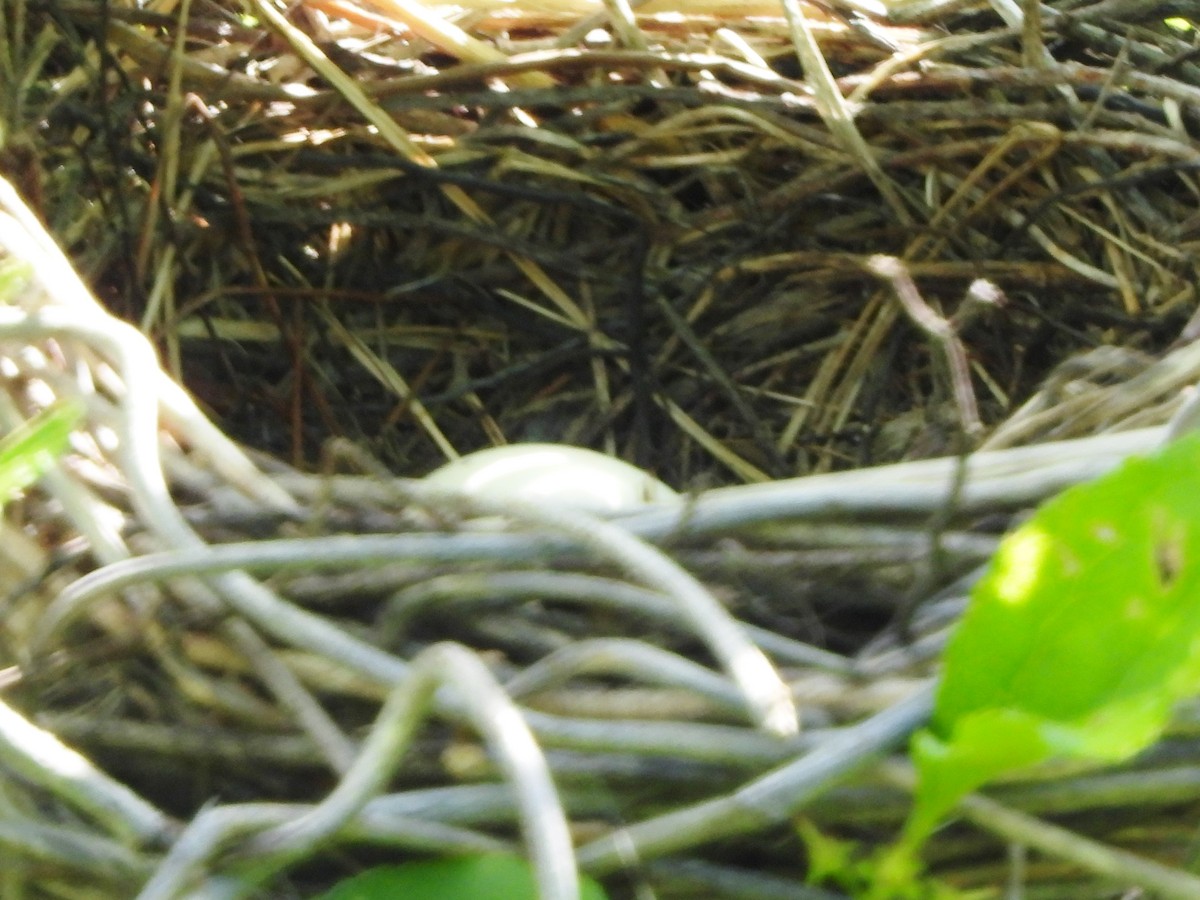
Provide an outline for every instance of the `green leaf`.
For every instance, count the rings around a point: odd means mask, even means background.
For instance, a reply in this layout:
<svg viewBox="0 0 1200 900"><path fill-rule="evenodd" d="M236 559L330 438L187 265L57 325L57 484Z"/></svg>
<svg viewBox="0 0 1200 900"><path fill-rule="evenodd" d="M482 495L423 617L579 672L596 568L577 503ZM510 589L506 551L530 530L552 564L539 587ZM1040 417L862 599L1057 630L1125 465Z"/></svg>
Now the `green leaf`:
<svg viewBox="0 0 1200 900"><path fill-rule="evenodd" d="M823 833L811 820L803 818L795 822L797 833L804 843L808 859L807 881L811 884L819 884L833 880L845 887L860 876L857 856L861 849L852 842L836 839Z"/></svg>
<svg viewBox="0 0 1200 900"><path fill-rule="evenodd" d="M1107 762L1125 760L1155 741L1166 726L1173 704L1200 689L1200 435L1191 434L1149 458L1133 459L1100 480L1070 489L1044 505L1029 521L1004 540L988 572L973 591L969 607L946 652L942 682L929 729L915 736L912 747L918 774L917 798L904 835L909 848L920 844L960 797L999 775L1055 758Z"/></svg>
<svg viewBox="0 0 1200 900"><path fill-rule="evenodd" d="M416 900L536 900L539 896L532 867L524 858L500 854L474 856L407 863L402 865L374 867L340 883L317 900L392 900L396 898ZM581 877L580 900L608 900L604 890L591 878Z"/></svg>
<svg viewBox="0 0 1200 900"><path fill-rule="evenodd" d="M83 410L75 403L61 403L39 413L36 417L17 428L0 442L0 506L20 490L34 483L66 449L71 431L80 419Z"/></svg>
<svg viewBox="0 0 1200 900"><path fill-rule="evenodd" d="M7 303L11 301L27 287L32 280L32 267L27 263L11 259L0 260L0 303Z"/></svg>
<svg viewBox="0 0 1200 900"><path fill-rule="evenodd" d="M808 883L814 885L831 884L853 897L863 900L979 900L992 892L968 893L928 878L922 878L920 861L901 844L868 854L861 843L833 838L821 832L813 822L802 818L795 823L798 835L804 843L808 860Z"/></svg>

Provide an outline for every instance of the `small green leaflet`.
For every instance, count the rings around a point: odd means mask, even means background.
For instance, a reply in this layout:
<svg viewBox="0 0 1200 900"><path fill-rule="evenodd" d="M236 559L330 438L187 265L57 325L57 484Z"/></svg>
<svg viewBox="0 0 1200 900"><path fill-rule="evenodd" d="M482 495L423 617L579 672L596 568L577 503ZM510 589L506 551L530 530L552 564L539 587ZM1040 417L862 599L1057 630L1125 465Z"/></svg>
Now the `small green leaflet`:
<svg viewBox="0 0 1200 900"><path fill-rule="evenodd" d="M29 264L9 258L0 262L0 303L6 304L19 295L31 282L33 270Z"/></svg>
<svg viewBox="0 0 1200 900"><path fill-rule="evenodd" d="M59 403L43 411L5 437L0 443L0 506L20 490L32 484L50 468L67 447L69 435L82 416L82 409L76 403Z"/></svg>
<svg viewBox="0 0 1200 900"><path fill-rule="evenodd" d="M338 884L318 900L440 900L536 900L539 896L533 871L529 863L521 857L498 854L487 854L371 868ZM580 900L607 900L607 896L597 882L581 876Z"/></svg>
<svg viewBox="0 0 1200 900"><path fill-rule="evenodd" d="M1111 763L1129 758L1157 740L1167 724L1174 703L1200 691L1200 434L1192 433L1150 457L1133 459L1096 481L1069 489L1043 506L1003 542L986 575L975 587L967 612L946 651L941 685L930 727L914 736L912 750L919 778L915 804L901 844L914 852L961 797L1001 774L1056 758Z"/></svg>

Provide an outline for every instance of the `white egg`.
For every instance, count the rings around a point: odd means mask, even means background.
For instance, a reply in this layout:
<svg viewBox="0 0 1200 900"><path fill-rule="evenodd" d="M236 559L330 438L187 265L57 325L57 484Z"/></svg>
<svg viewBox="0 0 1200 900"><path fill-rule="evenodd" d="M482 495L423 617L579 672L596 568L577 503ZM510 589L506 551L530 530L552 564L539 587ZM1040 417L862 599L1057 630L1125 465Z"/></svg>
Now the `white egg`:
<svg viewBox="0 0 1200 900"><path fill-rule="evenodd" d="M486 449L465 456L438 469L424 479L429 485L488 497L520 499L529 502L550 504L595 513L613 513L628 510L645 503L676 499L679 495L665 484L642 470L620 460L584 448L546 443L528 443Z"/></svg>

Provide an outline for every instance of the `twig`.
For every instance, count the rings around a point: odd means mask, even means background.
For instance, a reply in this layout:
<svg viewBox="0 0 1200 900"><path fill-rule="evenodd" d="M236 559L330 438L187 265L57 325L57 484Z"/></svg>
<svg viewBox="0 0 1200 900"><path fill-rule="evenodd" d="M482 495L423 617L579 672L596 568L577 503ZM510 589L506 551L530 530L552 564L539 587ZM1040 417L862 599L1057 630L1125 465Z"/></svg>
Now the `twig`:
<svg viewBox="0 0 1200 900"><path fill-rule="evenodd" d="M908 698L889 709L831 736L808 754L753 781L728 796L710 800L620 829L577 850L580 867L599 875L618 869L635 860L645 861L681 849L737 834L749 832L782 820L802 808L803 804L904 738L926 721L932 707L933 688L932 681Z"/></svg>
<svg viewBox="0 0 1200 900"><path fill-rule="evenodd" d="M290 863L338 833L383 788L399 766L416 730L432 710L435 690L444 685L453 687L451 703L463 711L485 738L513 788L520 809L527 846L534 863L541 895L548 900L573 900L579 895L569 830L542 754L517 710L473 652L454 644L435 644L413 659L409 676L390 693L359 756L333 792L307 814L280 825L266 817L274 812L253 806L216 808L198 816L170 851L159 870L138 895L138 900L171 900L193 880L201 865L232 840L265 829L240 848L235 858L251 873L245 889Z"/></svg>
<svg viewBox="0 0 1200 900"><path fill-rule="evenodd" d="M958 810L969 820L988 831L1051 856L1069 861L1096 875L1126 884L1137 885L1160 896L1182 900L1197 900L1200 896L1200 877L1158 863L1117 848L1109 847L1063 828L1014 810L979 794L972 794L959 801ZM881 767L889 780L911 791L916 779L909 764L889 763Z"/></svg>
<svg viewBox="0 0 1200 900"><path fill-rule="evenodd" d="M581 639L541 659L506 681L504 686L509 695L515 698L539 692L583 674L598 674L631 678L650 684L680 687L706 698L727 709L740 709L741 697L727 681L706 668L679 655L636 640L615 638Z"/></svg>
<svg viewBox="0 0 1200 900"><path fill-rule="evenodd" d="M288 667L278 659L273 650L245 620L236 619L225 623L224 629L250 662L261 679L285 708L289 711L312 738L335 773L344 774L351 766L356 750L355 746Z"/></svg>
<svg viewBox="0 0 1200 900"><path fill-rule="evenodd" d="M194 449L208 457L214 468L247 494L272 508L292 513L296 509L294 501L260 473L240 449L202 414L191 399L157 364L147 343L151 364L136 365L136 376L144 380L136 387L143 399L131 402L161 406L166 422L180 432ZM0 176L0 206L9 216L0 217L0 242L10 254L32 266L35 278L54 302L93 321L117 324L97 303L68 260L7 180ZM126 325L121 332L137 334ZM125 386L132 393L136 389L127 382Z"/></svg>
<svg viewBox="0 0 1200 900"><path fill-rule="evenodd" d="M955 322L940 315L923 299L901 260L894 257L878 255L868 260L868 268L875 274L890 281L896 296L911 321L938 345L944 355L950 378L952 391L959 413L962 432L969 439L977 438L983 429L970 379L970 372L965 349L955 327ZM973 299L971 306L979 304L985 297L998 297L998 292L993 289L989 292L973 283L967 295Z"/></svg>
<svg viewBox="0 0 1200 900"><path fill-rule="evenodd" d="M6 852L50 866L82 870L90 879L120 882L123 889L143 881L153 870L153 861L118 841L71 828L49 825L40 821L19 817L6 810L4 818L0 822L0 847Z"/></svg>
<svg viewBox="0 0 1200 900"><path fill-rule="evenodd" d="M898 189L881 167L873 151L867 144L854 122L853 114L829 68L798 0L781 0L791 33L792 42L803 67L819 113L831 132L872 181L900 224L912 226L913 220Z"/></svg>
<svg viewBox="0 0 1200 900"><path fill-rule="evenodd" d="M426 606L435 603L468 603L474 600L501 601L535 596L600 605L623 613L649 617L667 625L678 624L678 609L659 593L619 580L573 572L538 570L530 570L440 575L424 580L392 596L380 617L381 642L386 646L393 644L404 623ZM853 665L843 656L784 636L764 628L739 621L739 625L758 646L783 664L809 666L837 673L849 673Z"/></svg>
<svg viewBox="0 0 1200 900"><path fill-rule="evenodd" d="M0 700L0 759L6 767L29 782L40 786L92 817L115 835L144 844L164 844L178 829L170 818L124 785L105 774L79 753L65 746L53 735L35 726L5 703Z"/></svg>

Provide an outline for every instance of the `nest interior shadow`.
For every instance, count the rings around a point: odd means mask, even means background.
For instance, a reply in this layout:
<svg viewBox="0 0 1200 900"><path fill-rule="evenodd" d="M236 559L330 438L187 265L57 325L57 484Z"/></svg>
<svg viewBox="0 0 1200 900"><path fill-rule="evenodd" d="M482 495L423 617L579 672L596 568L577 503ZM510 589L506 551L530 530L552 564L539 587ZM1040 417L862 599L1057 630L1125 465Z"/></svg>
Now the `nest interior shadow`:
<svg viewBox="0 0 1200 900"><path fill-rule="evenodd" d="M578 37L557 14L473 12L469 24L518 61L453 65L403 26L367 28L307 4L291 20L336 71L345 71L389 131L372 122L276 33L247 25L218 4L196 8L185 22L111 5L102 17L86 5L56 5L54 67L72 86L41 106L21 139L40 162L26 173L35 196L65 197L44 209L117 309L153 331L175 369L235 436L309 466L332 434L366 445L397 472L420 474L452 454L499 442L546 439L613 448L683 486L758 480L951 452L960 423L937 352L866 264L881 252L904 260L928 304L952 319L973 279L992 280L1007 302L962 328L979 410L991 427L1019 408L1064 360L1110 344L1130 353L1132 368L1179 340L1193 308L1195 191L1190 107L1179 98L1195 67L1160 12L1129 3L1048 15L1036 47L977 9L872 23L848 12L813 15L816 31L879 173L877 179L823 124L831 114L803 80L782 18L743 21L724 10L641 16L642 47L603 31ZM1088 421L1052 423L1056 436L1087 433ZM1120 28L1141 29L1124 52Z"/></svg>

